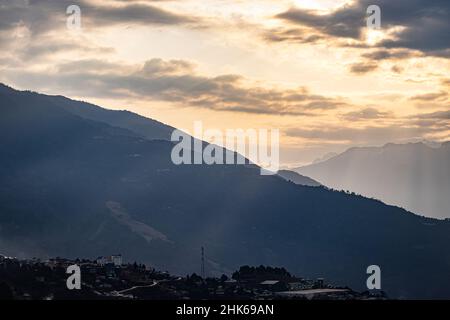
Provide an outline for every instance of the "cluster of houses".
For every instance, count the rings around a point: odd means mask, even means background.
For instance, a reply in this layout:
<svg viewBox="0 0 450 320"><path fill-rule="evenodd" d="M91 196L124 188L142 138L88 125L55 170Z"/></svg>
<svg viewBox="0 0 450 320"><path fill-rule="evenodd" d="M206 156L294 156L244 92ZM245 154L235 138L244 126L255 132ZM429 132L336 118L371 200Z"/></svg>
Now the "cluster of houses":
<svg viewBox="0 0 450 320"><path fill-rule="evenodd" d="M283 269L275 269L268 267L248 268L244 270L262 270L266 273L256 275L249 273L231 279L224 275L220 278L203 278L194 274L190 276L182 277L173 276L165 272L160 272L137 263L129 264L124 264L122 256L119 254L98 258L94 260L57 258L45 260L34 259L28 260L21 260L9 257L0 256L0 300L2 294L2 290L15 299L164 299L319 299L363 299L374 298L369 294L359 294L347 288L337 288L325 283L323 278L312 280L293 277ZM81 290L68 290L66 286L67 268L75 264L81 268Z"/></svg>
<svg viewBox="0 0 450 320"><path fill-rule="evenodd" d="M99 257L96 259L96 263L101 266L107 265L108 264L112 264L115 266L122 266L123 262L121 253L116 255L114 255L103 257L104 256Z"/></svg>

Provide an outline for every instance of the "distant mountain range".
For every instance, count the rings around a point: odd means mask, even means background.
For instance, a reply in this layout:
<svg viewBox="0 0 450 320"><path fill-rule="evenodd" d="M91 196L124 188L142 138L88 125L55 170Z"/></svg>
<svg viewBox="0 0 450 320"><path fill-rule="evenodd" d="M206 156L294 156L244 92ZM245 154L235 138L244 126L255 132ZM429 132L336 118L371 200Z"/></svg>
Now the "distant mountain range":
<svg viewBox="0 0 450 320"><path fill-rule="evenodd" d="M338 155L338 153L333 152L329 152L327 153L321 157L318 158L313 161L314 164L322 162L330 159Z"/></svg>
<svg viewBox="0 0 450 320"><path fill-rule="evenodd" d="M322 162L295 169L299 173L317 180L329 187L339 190L348 190L365 196L379 199L386 203L399 206L420 215L437 218L450 218L450 142L446 142L439 145L431 145L427 143L389 144L379 147L352 148L341 154Z"/></svg>
<svg viewBox="0 0 450 320"><path fill-rule="evenodd" d="M91 257L121 252L128 261L142 261L160 269L182 274L200 271L200 246L206 247L206 273L213 275L228 273L242 265L262 265L283 266L299 276L329 278L358 290L365 289L367 265L378 264L382 271L382 288L392 297L419 298L450 297L450 222L421 217L399 208L386 205L379 201L324 188L297 185L275 176L262 176L255 165L174 165L170 159L173 143L164 139L171 129L157 122L126 112L110 111L81 102L29 92L18 91L0 85L0 251L7 255L22 257L40 256ZM134 119L139 123L134 130Z"/></svg>

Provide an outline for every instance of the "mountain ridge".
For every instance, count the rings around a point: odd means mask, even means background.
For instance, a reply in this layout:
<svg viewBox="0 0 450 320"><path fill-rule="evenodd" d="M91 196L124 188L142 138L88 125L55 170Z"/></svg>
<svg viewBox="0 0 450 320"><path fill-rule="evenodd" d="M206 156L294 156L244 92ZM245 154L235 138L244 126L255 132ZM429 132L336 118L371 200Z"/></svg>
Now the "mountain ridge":
<svg viewBox="0 0 450 320"><path fill-rule="evenodd" d="M0 89L3 93L20 92L35 95L43 99L52 99L53 103L57 103L60 108L65 110L72 114L79 116L86 119L105 123L112 126L130 130L148 139L163 140L170 140L172 132L175 128L153 119L125 110L117 110L107 109L85 101L75 100L59 95L49 95L27 90L20 91L13 88L0 82Z"/></svg>
<svg viewBox="0 0 450 320"><path fill-rule="evenodd" d="M388 143L381 147L359 147L351 148L340 154L326 161L319 163L297 168L294 171L320 181L329 187L338 190L349 190L370 197L374 197L392 205L400 206L418 214L442 219L450 217L450 201L448 197L450 193L450 170L448 164L450 160L450 142L446 141L441 143L440 147L434 147L422 142L403 144Z"/></svg>
<svg viewBox="0 0 450 320"><path fill-rule="evenodd" d="M316 187L322 186L320 183L306 176L301 175L294 171L286 170L279 170L277 174L279 176L288 181L290 181L296 184L301 185Z"/></svg>

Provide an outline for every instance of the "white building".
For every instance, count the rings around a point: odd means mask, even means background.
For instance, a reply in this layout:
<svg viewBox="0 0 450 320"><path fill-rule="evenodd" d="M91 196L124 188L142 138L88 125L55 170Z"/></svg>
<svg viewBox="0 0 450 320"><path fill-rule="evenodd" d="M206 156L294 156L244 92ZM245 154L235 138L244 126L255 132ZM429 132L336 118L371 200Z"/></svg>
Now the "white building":
<svg viewBox="0 0 450 320"><path fill-rule="evenodd" d="M119 255L113 255L105 257L99 257L96 259L96 263L101 266L103 266L107 264L112 264L115 266L121 266L123 262L122 255L118 254Z"/></svg>
<svg viewBox="0 0 450 320"><path fill-rule="evenodd" d="M121 266L122 264L122 255L118 254L120 255L113 255L109 258L111 258L111 263L112 263L116 266Z"/></svg>

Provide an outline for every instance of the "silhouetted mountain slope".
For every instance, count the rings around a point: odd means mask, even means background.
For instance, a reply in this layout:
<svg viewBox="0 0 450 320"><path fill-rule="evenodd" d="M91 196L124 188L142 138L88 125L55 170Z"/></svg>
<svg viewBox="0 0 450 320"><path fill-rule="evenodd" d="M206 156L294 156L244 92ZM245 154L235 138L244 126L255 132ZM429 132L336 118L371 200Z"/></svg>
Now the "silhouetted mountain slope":
<svg viewBox="0 0 450 320"><path fill-rule="evenodd" d="M130 130L148 139L170 140L172 132L174 128L156 121L125 110L121 111L111 110L105 109L88 103L75 101L62 97L61 96L62 102L57 104L62 107L67 111L80 116L84 118L96 121L104 122L110 125Z"/></svg>
<svg viewBox="0 0 450 320"><path fill-rule="evenodd" d="M33 95L33 99L37 99L40 101L45 101L52 105L57 106L75 115L77 115L83 118L108 124L117 127L133 131L134 132L142 137L153 140L170 140L172 132L174 128L159 122L125 110L113 110L105 109L95 105L85 102L72 100L62 96L51 96L29 92L30 95ZM6 92L9 88L1 84L0 87L3 87Z"/></svg>
<svg viewBox="0 0 450 320"><path fill-rule="evenodd" d="M284 266L296 274L308 277L322 276L358 289L365 287L367 265L378 264L382 269L382 288L393 297L450 297L450 223L421 217L381 202L339 192L296 185L274 176L261 176L257 167L228 165L212 166L195 165L174 166L169 158L173 144L167 141L143 139L128 131L78 117L57 106L58 102L51 97L42 100L35 94L2 88L0 94L0 250L6 255L88 257L121 252L128 259L142 261L176 273L198 272L200 267L199 247L206 247L207 272L216 274L233 270L242 265L273 265Z"/></svg>
<svg viewBox="0 0 450 320"><path fill-rule="evenodd" d="M446 142L439 147L431 147L423 143L397 144L388 144L383 147L361 148L352 148L343 153L324 162L295 169L298 173L306 175L321 182L329 187L339 190L349 190L370 197L379 199L389 204L397 205L421 215L438 218L450 218L450 143Z"/></svg>
<svg viewBox="0 0 450 320"><path fill-rule="evenodd" d="M296 172L288 170L279 170L277 174L287 181L290 181L296 184L300 185L317 187L322 185L320 183L308 177L301 175Z"/></svg>

